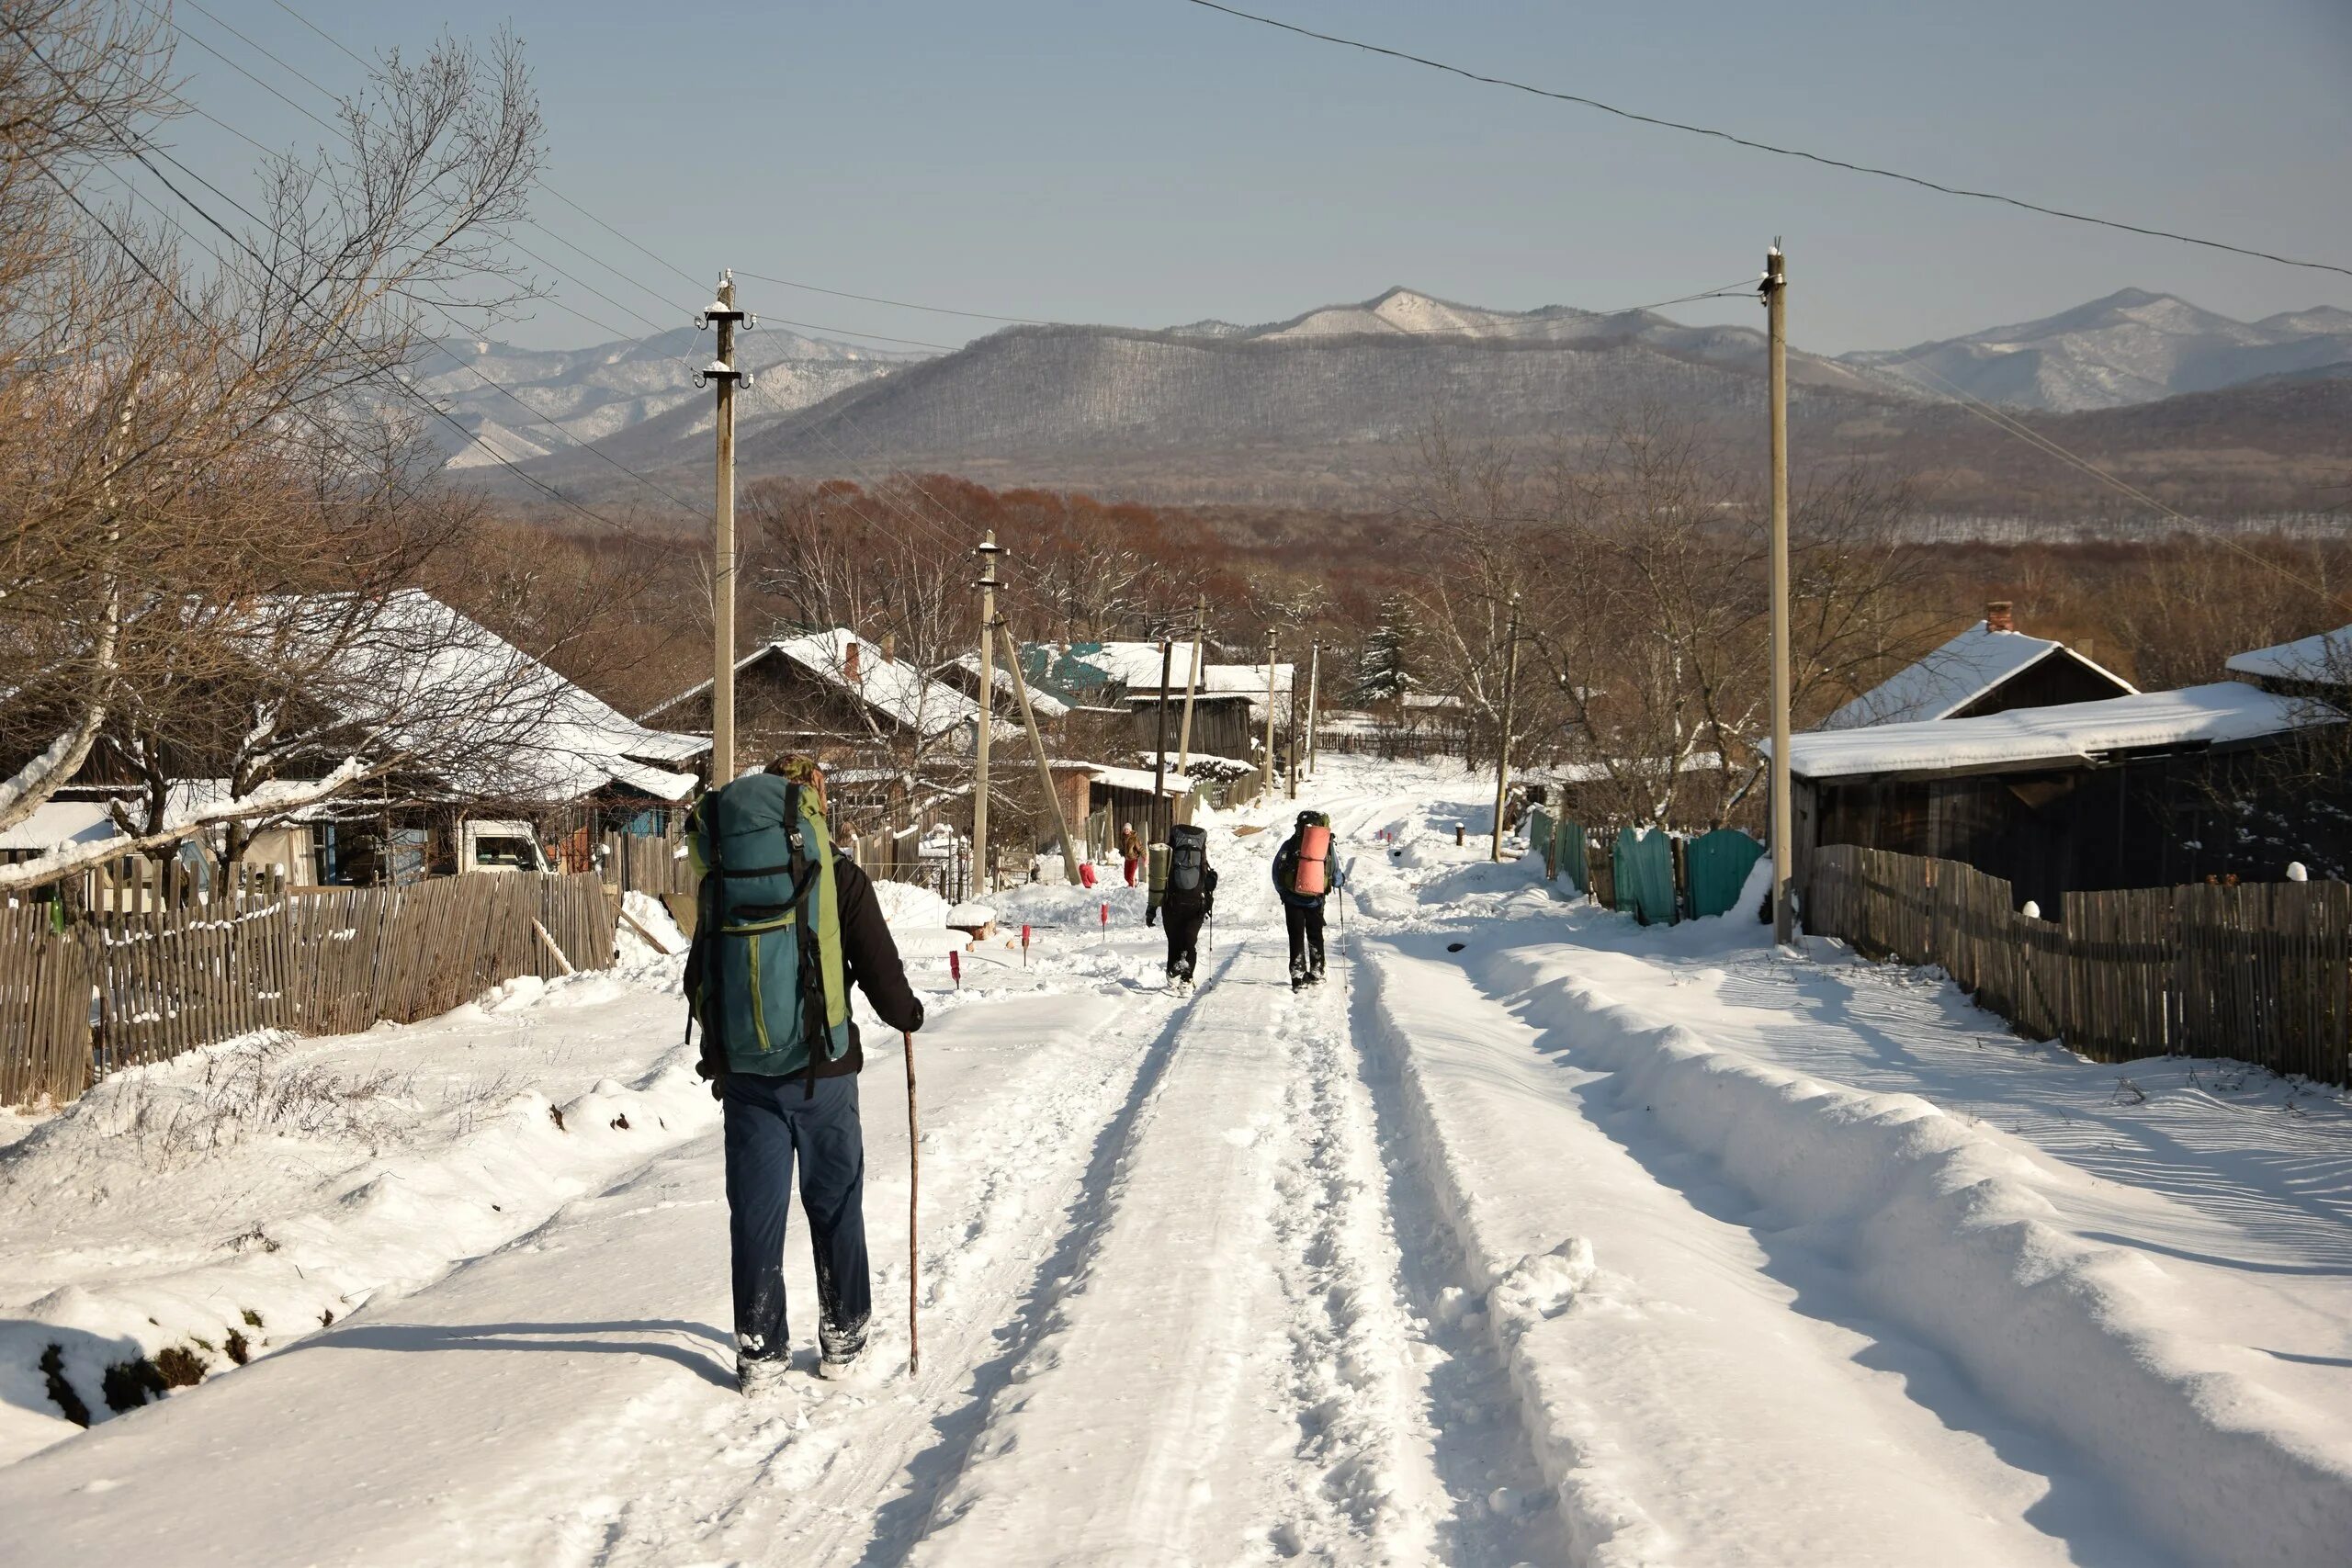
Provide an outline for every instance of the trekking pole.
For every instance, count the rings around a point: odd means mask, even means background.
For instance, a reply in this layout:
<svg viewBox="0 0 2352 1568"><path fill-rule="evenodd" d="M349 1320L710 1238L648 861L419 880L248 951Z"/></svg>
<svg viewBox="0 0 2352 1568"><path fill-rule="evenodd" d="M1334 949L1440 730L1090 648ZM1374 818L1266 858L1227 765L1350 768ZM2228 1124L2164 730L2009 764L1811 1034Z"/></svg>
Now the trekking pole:
<svg viewBox="0 0 2352 1568"><path fill-rule="evenodd" d="M910 1284L909 1288L910 1376L919 1371L920 1348L918 1314L919 1290L918 1214L920 1162L915 1067L910 1032L901 1032L905 1048L910 1138L910 1183L909 1207Z"/></svg>

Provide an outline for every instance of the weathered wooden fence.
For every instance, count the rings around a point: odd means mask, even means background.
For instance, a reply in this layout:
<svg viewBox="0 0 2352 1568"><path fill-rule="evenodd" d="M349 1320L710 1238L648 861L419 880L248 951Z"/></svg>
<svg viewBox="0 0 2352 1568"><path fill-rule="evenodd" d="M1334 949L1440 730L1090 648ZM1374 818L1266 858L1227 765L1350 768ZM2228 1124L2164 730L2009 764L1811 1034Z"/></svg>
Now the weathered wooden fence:
<svg viewBox="0 0 2352 1568"><path fill-rule="evenodd" d="M216 900L193 906L106 910L56 931L46 908L0 909L0 1105L74 1099L98 1076L266 1028L315 1035L357 1032L383 1020L408 1022L446 1011L504 979L609 966L615 956L615 911L597 875L469 874L395 887L288 889L274 882L245 881Z"/></svg>
<svg viewBox="0 0 2352 1568"><path fill-rule="evenodd" d="M2036 1037L2058 1038L2096 1061L2120 1061L2160 1054L2227 1056L2332 1083L2346 1084L2352 1044L2352 886L2333 882L2203 886L2066 895L2056 919L2018 912L2009 883L1961 863L1846 845L1816 851L1803 908L1807 930L1841 938L1865 953L1940 966L1980 1003Z"/></svg>
<svg viewBox="0 0 2352 1568"><path fill-rule="evenodd" d="M623 892L639 891L658 898L673 894L694 894L696 881L690 857L681 852L682 840L676 836L660 837L634 834L609 833L605 836L601 859L605 880Z"/></svg>

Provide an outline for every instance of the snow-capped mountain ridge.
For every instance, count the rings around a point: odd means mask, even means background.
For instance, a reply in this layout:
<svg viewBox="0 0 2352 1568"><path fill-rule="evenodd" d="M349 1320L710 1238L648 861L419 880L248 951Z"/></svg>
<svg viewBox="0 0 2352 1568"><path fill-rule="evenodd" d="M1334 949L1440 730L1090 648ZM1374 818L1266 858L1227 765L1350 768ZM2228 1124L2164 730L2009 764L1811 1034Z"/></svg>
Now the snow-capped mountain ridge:
<svg viewBox="0 0 2352 1568"><path fill-rule="evenodd" d="M1944 395L1955 387L1985 400L2063 412L2120 407L2188 392L2215 390L2276 375L2296 373L2352 359L2352 311L2324 306L2245 322L2203 309L2172 295L2130 288L2048 317L1892 351L1863 351L1841 356L1846 365Z"/></svg>

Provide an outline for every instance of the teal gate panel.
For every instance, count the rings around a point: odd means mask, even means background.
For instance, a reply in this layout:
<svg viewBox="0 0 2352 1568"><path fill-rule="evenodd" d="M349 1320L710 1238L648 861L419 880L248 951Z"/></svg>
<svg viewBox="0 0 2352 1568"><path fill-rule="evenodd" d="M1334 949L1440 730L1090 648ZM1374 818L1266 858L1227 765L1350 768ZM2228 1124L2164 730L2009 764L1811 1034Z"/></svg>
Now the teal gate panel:
<svg viewBox="0 0 2352 1568"><path fill-rule="evenodd" d="M1547 882L1556 874L1552 842L1553 824L1547 813L1541 807L1530 807L1525 825L1530 851L1542 858Z"/></svg>
<svg viewBox="0 0 2352 1568"><path fill-rule="evenodd" d="M1577 822L1564 819L1556 825L1555 840L1556 861L1561 870L1568 876L1578 894L1584 895L1591 892L1585 831Z"/></svg>
<svg viewBox="0 0 2352 1568"><path fill-rule="evenodd" d="M1615 907L1622 911L1632 911L1643 924L1673 923L1675 917L1675 878L1671 841L1664 830L1641 831L1629 828L1619 830L1614 852Z"/></svg>
<svg viewBox="0 0 2352 1568"><path fill-rule="evenodd" d="M1749 873L1763 852L1761 844L1746 833L1733 829L1720 829L1699 837L1688 845L1686 860L1690 906L1696 918L1724 914L1736 907Z"/></svg>

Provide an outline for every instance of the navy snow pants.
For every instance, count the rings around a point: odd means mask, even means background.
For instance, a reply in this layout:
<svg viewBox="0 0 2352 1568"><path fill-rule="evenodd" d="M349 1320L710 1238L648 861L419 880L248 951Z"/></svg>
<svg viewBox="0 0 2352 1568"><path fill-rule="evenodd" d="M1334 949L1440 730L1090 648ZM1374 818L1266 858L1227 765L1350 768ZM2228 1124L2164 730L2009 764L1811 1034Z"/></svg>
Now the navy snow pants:
<svg viewBox="0 0 2352 1568"><path fill-rule="evenodd" d="M734 1323L740 1354L750 1360L789 1356L783 1255L794 1166L797 1156L802 1205L811 1234L819 1303L819 1340L825 1358L838 1360L855 1355L864 1344L871 1310L867 1247L862 1212L863 1149L856 1075L818 1078L810 1099L808 1079L729 1072L724 1089L724 1144L731 1251Z"/></svg>

